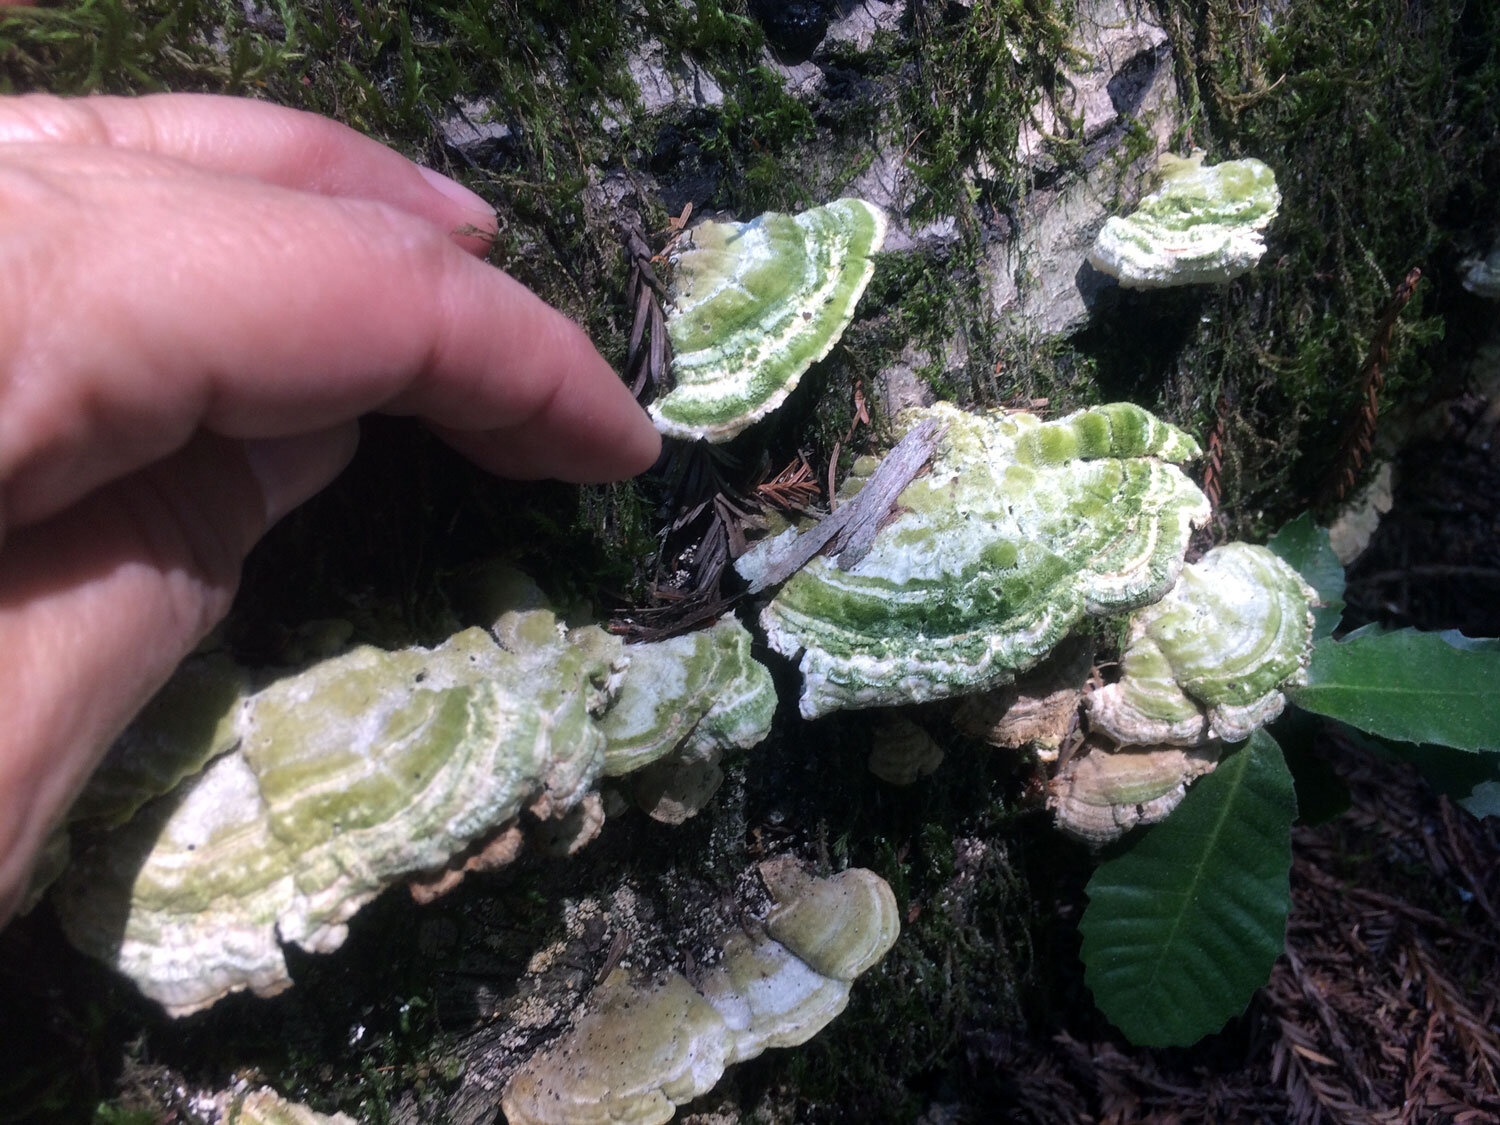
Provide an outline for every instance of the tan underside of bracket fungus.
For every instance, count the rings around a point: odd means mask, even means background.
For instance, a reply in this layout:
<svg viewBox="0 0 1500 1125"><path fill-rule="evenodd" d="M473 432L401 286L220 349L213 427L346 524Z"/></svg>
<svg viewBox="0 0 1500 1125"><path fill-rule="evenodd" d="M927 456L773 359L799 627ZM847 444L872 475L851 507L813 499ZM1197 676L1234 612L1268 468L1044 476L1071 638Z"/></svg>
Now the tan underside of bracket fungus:
<svg viewBox="0 0 1500 1125"><path fill-rule="evenodd" d="M340 1112L332 1115L319 1113L300 1103L292 1102L282 1097L269 1087L263 1087L247 1094L231 1096L223 1099L228 1103L223 1112L222 1125L356 1125L354 1119Z"/></svg>
<svg viewBox="0 0 1500 1125"><path fill-rule="evenodd" d="M1157 823L1179 805L1192 781L1214 769L1220 754L1220 748L1134 747L1114 751L1090 739L1081 753L1070 759L1050 782L1048 806L1055 811L1058 827L1089 844L1100 845L1113 841L1135 826Z"/></svg>
<svg viewBox="0 0 1500 1125"><path fill-rule="evenodd" d="M1063 743L1075 725L1082 696L1082 686L1088 676L1093 657L1091 646L1075 638L1065 643L1042 664L1010 685L957 700L951 711L953 722L964 734L998 748L1015 750L1030 749L1042 763L1056 761Z"/></svg>
<svg viewBox="0 0 1500 1125"><path fill-rule="evenodd" d="M1062 829L1095 845L1110 841L1137 825L1162 820L1182 800L1191 781L1212 770L1222 752L1222 742L1240 742L1283 710L1282 687L1301 678L1311 653L1314 593L1294 570L1265 547L1232 542L1209 551L1199 562L1188 566L1167 596L1133 615L1122 658L1120 680L1092 692L1086 700L1092 733L1081 753L1066 763L1051 783L1050 804Z"/></svg>
<svg viewBox="0 0 1500 1125"><path fill-rule="evenodd" d="M794 879L771 891L787 896L770 912L762 927L726 933L719 962L694 988L685 976L671 971L653 982L633 983L619 970L594 995L592 1008L569 1033L530 1059L508 1082L501 1105L510 1125L579 1125L584 1122L656 1125L670 1120L679 1106L711 1090L728 1065L756 1057L768 1048L794 1046L809 1040L845 1008L852 980L878 963L898 937L899 921L894 896L882 879L865 869L850 869L827 879Z"/></svg>

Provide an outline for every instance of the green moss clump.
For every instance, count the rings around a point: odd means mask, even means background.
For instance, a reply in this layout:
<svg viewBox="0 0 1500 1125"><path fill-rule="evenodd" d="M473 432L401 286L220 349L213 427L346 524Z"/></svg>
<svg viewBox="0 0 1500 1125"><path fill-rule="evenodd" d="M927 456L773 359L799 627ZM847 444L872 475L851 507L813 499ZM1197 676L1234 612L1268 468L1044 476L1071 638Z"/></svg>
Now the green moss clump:
<svg viewBox="0 0 1500 1125"><path fill-rule="evenodd" d="M1159 383L1167 410L1203 435L1220 420L1233 460L1226 466L1224 502L1237 533L1254 537L1308 503L1329 473L1346 420L1358 409L1359 380L1373 331L1396 286L1414 265L1429 277L1400 317L1385 372L1387 402L1410 396L1446 369L1443 309L1460 236L1500 203L1500 8L1446 0L1417 8L1398 0L1308 3L1291 16L1268 22L1221 0L1164 0L1157 6L1172 37L1189 116L1188 137L1223 156L1257 156L1275 169L1284 196L1281 215L1269 230L1270 254L1251 276L1203 298L1197 321Z"/></svg>

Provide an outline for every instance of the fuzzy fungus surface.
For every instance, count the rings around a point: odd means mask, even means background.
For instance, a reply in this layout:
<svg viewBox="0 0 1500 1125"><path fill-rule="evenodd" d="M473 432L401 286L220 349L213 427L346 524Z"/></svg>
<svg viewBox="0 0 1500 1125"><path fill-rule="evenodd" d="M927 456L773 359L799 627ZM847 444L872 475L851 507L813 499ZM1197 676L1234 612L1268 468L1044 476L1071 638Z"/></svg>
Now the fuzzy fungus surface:
<svg viewBox="0 0 1500 1125"><path fill-rule="evenodd" d="M1263 233L1278 212L1280 196L1272 170L1256 159L1233 160L1210 166L1203 163L1204 153L1199 149L1186 159L1164 154L1157 170L1158 185L1129 216L1108 218L1088 257L1093 267L1116 278L1125 288L1155 288L1229 281L1253 269L1265 252Z"/></svg>
<svg viewBox="0 0 1500 1125"><path fill-rule="evenodd" d="M902 415L905 428L934 417L945 427L928 472L901 491L893 517L879 529L867 554L846 570L827 557L816 557L784 583L760 617L772 648L799 661L803 678L800 711L808 719L843 708L890 706L966 695L1003 685L1047 656L1084 617L1129 611L1159 599L1177 579L1191 532L1209 518L1208 500L1174 463L1198 455L1198 444L1186 433L1131 404L1110 404L1047 423L1028 413L969 413L944 403ZM787 550L793 530L743 556L742 574L764 563L762 555ZM855 475L840 490L845 497L858 490L863 479Z"/></svg>
<svg viewBox="0 0 1500 1125"><path fill-rule="evenodd" d="M1237 743L1280 714L1286 702L1281 687L1301 681L1312 652L1313 606L1318 597L1297 572L1267 548L1232 542L1211 550L1198 562L1185 568L1177 585L1160 601L1135 614L1121 660L1121 680L1089 695L1090 726L1125 745L1198 746L1217 739Z"/></svg>
<svg viewBox="0 0 1500 1125"><path fill-rule="evenodd" d="M842 199L795 215L771 212L744 223L705 221L692 229L684 246L673 254L673 297L666 323L673 350L672 371L676 387L649 407L656 426L665 435L690 440L727 441L780 405L812 364L826 356L847 327L875 267L871 256L883 243L887 220L881 209L857 199Z"/></svg>

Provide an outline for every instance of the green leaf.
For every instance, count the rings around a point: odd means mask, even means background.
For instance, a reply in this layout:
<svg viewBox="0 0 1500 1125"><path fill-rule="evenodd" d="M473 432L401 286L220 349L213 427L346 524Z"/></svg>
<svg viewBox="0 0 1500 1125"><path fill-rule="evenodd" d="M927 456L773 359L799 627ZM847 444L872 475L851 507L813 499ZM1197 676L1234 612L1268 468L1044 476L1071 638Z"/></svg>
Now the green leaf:
<svg viewBox="0 0 1500 1125"><path fill-rule="evenodd" d="M1500 750L1500 644L1490 640L1474 640L1455 633L1423 633L1408 629L1384 633L1364 628L1338 642L1324 637L1315 646L1305 685L1285 689L1300 707L1340 720L1362 730L1391 739L1442 744L1464 750Z"/></svg>
<svg viewBox="0 0 1500 1125"><path fill-rule="evenodd" d="M1314 610L1314 637L1318 638L1332 633L1341 620L1344 604L1345 572L1342 564L1331 548L1327 529L1317 526L1308 512L1285 524L1265 545L1300 573L1317 592L1322 606Z"/></svg>
<svg viewBox="0 0 1500 1125"><path fill-rule="evenodd" d="M1408 764L1416 768L1435 791L1449 797L1478 817L1500 814L1495 798L1500 797L1500 755L1468 752L1441 745L1429 744L1418 745L1370 736L1344 726L1342 737L1378 756Z"/></svg>
<svg viewBox="0 0 1500 1125"><path fill-rule="evenodd" d="M1461 799L1457 802L1476 817L1500 817L1500 782L1486 781L1476 786L1469 796Z"/></svg>
<svg viewBox="0 0 1500 1125"><path fill-rule="evenodd" d="M1191 1045L1241 1011L1266 980L1284 945L1285 924L1290 901L1291 827L1296 811L1292 780L1275 740L1262 729L1198 783L1166 821L1147 830L1127 852L1100 865L1086 889L1090 900L1081 923L1086 980L1100 1009L1135 1044L1153 1046Z"/></svg>

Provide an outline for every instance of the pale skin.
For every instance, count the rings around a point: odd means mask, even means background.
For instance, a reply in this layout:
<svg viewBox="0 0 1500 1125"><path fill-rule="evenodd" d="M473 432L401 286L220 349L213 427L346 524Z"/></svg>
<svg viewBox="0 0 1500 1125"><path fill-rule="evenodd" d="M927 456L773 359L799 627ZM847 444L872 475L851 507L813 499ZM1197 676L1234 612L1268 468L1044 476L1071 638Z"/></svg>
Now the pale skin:
<svg viewBox="0 0 1500 1125"><path fill-rule="evenodd" d="M482 258L497 220L483 200L367 138L323 118L256 102L191 94L132 99L0 98L0 687L0 925L15 911L39 849L115 736L230 606L246 552L277 519L332 481L355 452L358 416L372 411L417 416L477 465L503 476L591 481L625 478L651 465L660 447L650 422L580 329Z"/></svg>

